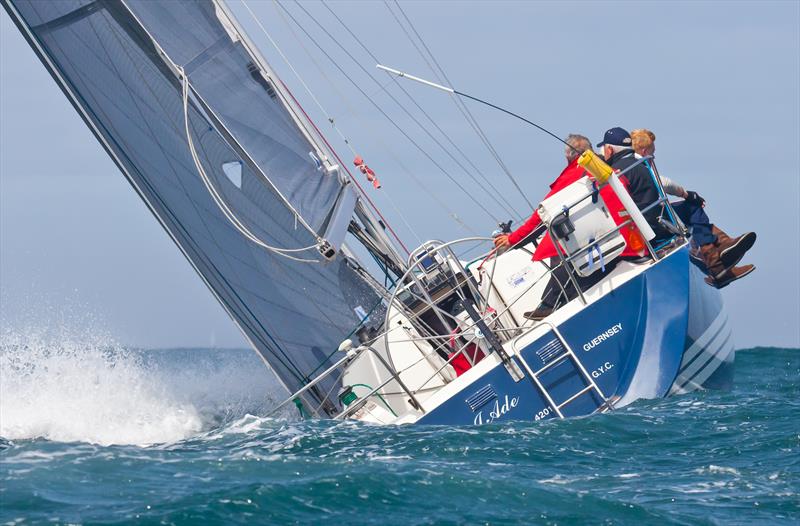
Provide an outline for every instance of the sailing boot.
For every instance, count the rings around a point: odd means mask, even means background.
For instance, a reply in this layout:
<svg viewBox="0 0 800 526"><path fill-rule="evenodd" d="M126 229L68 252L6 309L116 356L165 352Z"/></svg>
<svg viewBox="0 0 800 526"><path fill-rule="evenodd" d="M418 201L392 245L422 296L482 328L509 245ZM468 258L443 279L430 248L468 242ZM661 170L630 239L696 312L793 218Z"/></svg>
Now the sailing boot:
<svg viewBox="0 0 800 526"><path fill-rule="evenodd" d="M753 232L748 232L736 238L731 238L723 231L715 225L712 225L712 233L718 238L715 244L719 250L719 256L723 265L727 268L735 266L742 258L749 249L754 245L757 235Z"/></svg>
<svg viewBox="0 0 800 526"><path fill-rule="evenodd" d="M554 312L553 308L546 305L542 304L534 310L523 313L523 317L529 320L538 321L542 320L550 315Z"/></svg>
<svg viewBox="0 0 800 526"><path fill-rule="evenodd" d="M711 279L715 281L721 279L729 269L722 263L720 256L720 251L716 245L716 243L708 243L699 247L699 255L706 269L706 272Z"/></svg>
<svg viewBox="0 0 800 526"><path fill-rule="evenodd" d="M689 250L689 257L690 261L698 267L703 273L707 275L708 271L705 265L705 263L700 253L700 250L698 246L692 246Z"/></svg>
<svg viewBox="0 0 800 526"><path fill-rule="evenodd" d="M723 288L735 281L747 275L755 270L755 265L750 264L739 267L734 267L725 272L721 278L716 280L709 276L705 277L705 282L709 285L719 289Z"/></svg>

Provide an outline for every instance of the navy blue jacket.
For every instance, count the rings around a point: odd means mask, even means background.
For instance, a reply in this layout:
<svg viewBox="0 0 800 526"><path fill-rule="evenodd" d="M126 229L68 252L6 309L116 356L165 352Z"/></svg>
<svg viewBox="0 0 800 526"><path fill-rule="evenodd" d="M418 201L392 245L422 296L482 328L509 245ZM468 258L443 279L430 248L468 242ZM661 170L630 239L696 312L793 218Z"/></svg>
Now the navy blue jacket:
<svg viewBox="0 0 800 526"><path fill-rule="evenodd" d="M629 192L633 200L641 211L654 202L660 197L656 185L650 172L643 162L622 175L627 179ZM615 170L623 171L638 161L633 150L626 150L616 153L606 161ZM662 212L663 205L659 205L644 213L646 219L656 234L658 239L670 235L657 221Z"/></svg>

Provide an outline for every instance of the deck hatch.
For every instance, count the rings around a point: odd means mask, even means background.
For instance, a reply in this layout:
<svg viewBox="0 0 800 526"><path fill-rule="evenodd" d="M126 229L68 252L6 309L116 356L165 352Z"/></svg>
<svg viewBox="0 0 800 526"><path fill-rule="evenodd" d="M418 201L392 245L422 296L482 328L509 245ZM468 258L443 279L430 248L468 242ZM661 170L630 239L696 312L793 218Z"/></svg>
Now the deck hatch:
<svg viewBox="0 0 800 526"><path fill-rule="evenodd" d="M497 398L497 393L490 384L489 384L481 388L464 400L473 412L490 401Z"/></svg>

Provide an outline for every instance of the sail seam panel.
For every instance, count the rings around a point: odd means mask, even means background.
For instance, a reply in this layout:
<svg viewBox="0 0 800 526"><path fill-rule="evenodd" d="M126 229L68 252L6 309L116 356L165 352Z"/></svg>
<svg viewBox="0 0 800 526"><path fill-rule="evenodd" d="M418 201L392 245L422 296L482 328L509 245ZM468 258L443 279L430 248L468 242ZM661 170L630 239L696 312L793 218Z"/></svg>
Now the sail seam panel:
<svg viewBox="0 0 800 526"><path fill-rule="evenodd" d="M117 40L121 49L126 52L133 68L139 75L142 85L150 89L155 101L160 104L160 100L152 91L148 82L136 65L136 63L127 51L122 43L118 34L114 31L113 26L109 26L110 32ZM136 102L138 97L126 88L134 107L139 113L147 128L146 132L155 139L156 133L150 126L147 119L142 112L141 107ZM121 73L113 66L114 62L105 47L100 47L106 52L106 57L114 70L114 74L118 77L122 77ZM97 32L97 29L90 19L86 22L92 30L98 42L102 42L102 40ZM153 141L158 147L164 156L166 160L170 157L159 141ZM170 162L169 165L179 184L188 195L187 190L181 182ZM191 204L195 207L199 205L192 199ZM81 40L76 34L76 40L81 41ZM211 240L218 244L212 236ZM200 215L201 219L205 222L204 218ZM92 48L87 45L87 50ZM166 110L162 105L162 109ZM135 121L130 122L135 123Z"/></svg>
<svg viewBox="0 0 800 526"><path fill-rule="evenodd" d="M270 65L257 49L224 2L216 0L211 0L217 9L216 13L218 17L221 12L236 32L244 49L271 81L276 91L280 96L282 105L291 116L293 120L300 129L311 147L320 155L326 159L331 159L322 143L314 139L314 133L320 133L308 127L301 116L281 88L280 83L274 81L277 77ZM342 182L346 181L344 174L340 172L339 177Z"/></svg>
<svg viewBox="0 0 800 526"><path fill-rule="evenodd" d="M199 98L205 110L211 113L215 124L231 143L245 151L250 158L252 158L259 170L265 171L247 150L247 146L239 139L227 120L227 115L224 116L217 110L225 108L219 108L214 104L210 103L204 87L199 87L194 80L191 84L194 92ZM303 149L303 157L307 163L311 163L311 159L305 157L309 147L320 155L319 149L316 142L309 142L308 137L305 136L305 131L298 124L295 117L289 110L294 111L291 107L287 107L287 102L271 98L267 99L261 94L259 100L264 100L264 105L259 107L270 108L277 103L281 110L277 115L281 121L287 123L291 129L291 136L295 137L305 145ZM249 73L242 70L244 66L241 61L247 62L249 68L249 64L260 64L244 45L243 39L244 35L238 35L234 45L230 47L231 53L225 54L218 54L215 60L221 60L225 58L234 62L234 64L227 64L226 67L233 75L244 73L244 77L240 79L246 84L251 78L254 71L249 69ZM304 214L300 213L297 207L289 197L294 194L297 189L308 185L307 181L298 183L296 178L292 178L292 184L295 189L288 193L286 188L268 178L264 172L269 181L298 214L300 220L306 221L309 225L309 229L318 234L319 230L311 226ZM323 175L318 176L316 171L304 173L303 177L307 177L313 175L308 181L316 181L320 184L324 184L330 186L335 179L330 179L331 183L324 183L327 178ZM275 93L281 93L274 79L266 77L263 66L261 69L256 68L255 72L261 78L267 79ZM213 17L202 7L199 11L207 18ZM335 202L330 202L325 204L325 211L335 206ZM146 31L151 39L155 40L153 34L145 26L143 31ZM224 79L217 75L213 81L218 83L224 82ZM217 17L213 27L220 27L220 21ZM160 49L166 51L163 46L156 42ZM138 19L138 23L143 26L142 21ZM336 187L342 183L337 180ZM183 6L183 4L168 4L173 5ZM308 191L304 190L306 195L310 195ZM169 58L174 63L178 63L174 60ZM150 7L153 4L145 4ZM130 11L131 6L127 6ZM132 13L135 18L136 13ZM264 88L259 88L260 92ZM228 30L224 28L223 32ZM266 71L270 71L267 67Z"/></svg>
<svg viewBox="0 0 800 526"><path fill-rule="evenodd" d="M177 223L177 226L183 230L183 228L179 221L178 222L176 218L174 218L172 222ZM148 187L149 189L149 182L148 184L146 178L141 178L142 180ZM168 208L166 206L162 205L160 208L164 209L163 210L168 212ZM153 190L151 188L149 193L153 193L157 198L157 192L156 192ZM249 332L256 333L253 335L257 335L257 331L255 331L252 329L251 328ZM227 305L230 303L227 300L223 302ZM120 154L121 153L124 155L124 150L120 150ZM108 136L107 132L102 135L107 136ZM196 249L191 250L196 253L197 253ZM109 137L112 141L114 140L113 137ZM147 202L149 202L148 198L144 200ZM181 245L182 247L181 243L178 243L180 247ZM276 346L277 344L278 346L277 342L274 342ZM272 354L274 354L274 351L271 351ZM211 264L212 269L213 268L213 264ZM171 216L172 214L170 213L169 215ZM159 214L155 214L158 216L159 216ZM117 149L120 149L118 146ZM124 156L126 157L128 156L126 155ZM169 229L167 229L168 231L169 233ZM207 263L206 263L207 265L209 264ZM268 336L270 335L268 334L267 334ZM246 320L241 320L244 321Z"/></svg>
<svg viewBox="0 0 800 526"><path fill-rule="evenodd" d="M298 262L309 263L319 263L321 260L311 259L305 259L289 255L288 252L300 252L314 249L317 244L306 247L289 249L276 247L268 244L251 232L242 222L230 208L221 196L210 180L202 165L202 161L198 157L192 136L189 114L189 103L188 94L190 89L187 75L183 74L183 99L184 115L187 141L198 172L212 197L214 201L232 225L244 236L254 243L275 254Z"/></svg>
<svg viewBox="0 0 800 526"><path fill-rule="evenodd" d="M150 163L151 158L138 156L138 162L128 157L125 151L127 148L115 143L114 135L122 133L124 140L124 133L120 132L116 132L112 133L103 123L101 119L93 110L91 119L82 112L84 108L87 110L92 106L98 105L93 102L91 106L85 101L79 104L75 103L76 107L90 126L97 134L112 156L140 194L154 212L159 219L179 246L193 263L198 272L204 277L204 273L199 269L204 267L209 269L209 279L203 278L226 308L233 318L243 324L249 339L253 338L262 342L261 345L257 345L260 354L267 353L280 361L280 357L275 354L280 353L286 353L286 349L281 349L282 345L273 336L272 331L267 330L266 326L262 323L256 313L249 308L249 299L246 303L243 298L254 290L246 286L247 279L243 279L245 296L236 293L236 288L243 288L238 285L235 288L229 280L225 278L225 273L218 270L214 262L205 258L202 248L196 244L195 238L199 235L201 240L204 236L200 234L205 230L199 230L191 225L184 225L178 217L171 213L165 202L162 202L159 191L152 187L148 178L144 176L140 173L140 167L136 164L145 161ZM139 126L135 121L130 121L129 117L125 117L126 120L125 127L132 126L139 130L139 134L149 143L151 140L147 136L152 136L156 131ZM181 173L186 172L186 166L178 159L168 153L169 149L165 150L162 147L160 155L165 157L178 164ZM333 329L341 328L346 323L349 329L352 323L346 320L330 320L329 316L324 312L319 313L329 320ZM207 159L211 160L214 156L218 156L224 144L220 143L218 148L212 147L217 143L210 143L212 148L206 155ZM178 177L176 181L178 185L171 184L171 178L166 178L162 179L160 184L167 183L167 186L172 187L177 191L185 177ZM174 91L174 83L166 82L165 89L159 90L161 96L168 95ZM298 343L300 348L305 349L309 345L314 345L314 342L304 341L298 341L292 338L286 338L285 342L294 342ZM206 216L207 219L211 220L221 226L225 224L219 217L218 213L211 213ZM273 262L273 272L276 271L283 273L289 272L288 268L281 264L276 264ZM238 312L238 308L244 308L249 312L249 316L247 316L243 319L238 315L234 316L232 312ZM352 280L351 271L347 268L342 270L347 275L341 275L339 279L343 279ZM323 341L319 344L324 348L329 348L331 340L323 337ZM221 283L225 283L225 287L218 293L219 287L213 286L208 281ZM165 225L172 223L178 230L176 234L172 234L172 230ZM234 257L245 264L249 263L235 255L240 252L234 252L228 255ZM323 278L322 273L314 271L309 275L313 277ZM124 156L126 160L125 163L116 157L115 151L119 151L120 155ZM102 117L103 120L110 120L109 125L113 125L116 122L114 118L108 117ZM283 363L281 369L288 372L286 368L296 366L294 363L287 365ZM261 273L265 271L252 264L248 264L256 273L261 269ZM335 271L334 269L342 267L341 264L335 265L329 269L328 274ZM60 82L65 92L70 97L69 87ZM326 285L335 283L330 278L322 280ZM132 102L140 100L138 95L132 94ZM100 104L99 108L102 112L103 108L108 106L108 99L105 104ZM151 63L151 59L145 58L152 55L144 54L146 63ZM263 340L264 336L272 340L272 345ZM371 299L375 293L372 290L362 292L368 292ZM105 138L114 142L115 146L111 147ZM156 74L165 72L162 68L157 68ZM308 363L308 355L299 363ZM93 88L89 90L89 94L96 92L98 88ZM138 187L137 180L145 186L141 189ZM115 112L123 112L118 115L123 115L124 110L117 108ZM312 296L308 296L308 302L313 304ZM174 174L177 168L171 165L171 170ZM359 296L363 299L357 301L368 301L365 296ZM234 274L238 274L234 267L230 267ZM105 131L102 131L94 126L95 123ZM99 60L100 57L94 53L91 54ZM343 300L337 297L336 302L342 302ZM169 131L162 127L158 131ZM205 215L197 211L198 217ZM128 73L135 73L135 70L131 69ZM253 325L253 323L260 327L261 331ZM319 335L323 335L326 331L322 330ZM178 241L178 235L184 241ZM191 228L192 233L190 234L187 228ZM207 207L203 206L203 210L209 210ZM208 239L214 243L213 237ZM134 177L131 173L139 174ZM160 100L160 97L156 96L156 100ZM201 205L202 201L194 205ZM114 30L117 26L111 25ZM110 15L104 14L104 18ZM72 66L73 70L78 66ZM121 75L117 71L116 76ZM170 119L167 123L173 123ZM56 73L56 78L58 81L58 76ZM138 112L141 108L136 108ZM133 169L133 173L128 171ZM188 192L185 188L183 192ZM170 90L165 91L166 87ZM323 320L316 319L318 322ZM83 77L84 82L87 79ZM307 295L301 295L305 298ZM209 197L206 195L205 200ZM193 261L197 261L196 265ZM318 340L315 336L314 340ZM352 318L352 315L347 318ZM342 332L338 330L336 332Z"/></svg>
<svg viewBox="0 0 800 526"><path fill-rule="evenodd" d="M316 231L309 225L308 225L303 217L268 177L239 142L232 134L200 94L194 88L193 90L195 95L201 103L204 111L208 112L215 122L213 122L214 126L218 128L218 132L225 131L226 140L233 146L240 151L240 155L251 164L268 181L280 198L284 201L285 205L293 211L303 226L316 236ZM158 43L144 26L137 16L130 8L124 0L120 0L120 5L124 7L128 14L136 23L137 27L147 38L158 52L156 55L169 66L180 67L169 56L166 52ZM176 76L175 80L179 82Z"/></svg>
<svg viewBox="0 0 800 526"><path fill-rule="evenodd" d="M172 157L172 156L162 149L162 150L165 154L165 157ZM147 84L145 80L141 75L141 72L140 74L140 79L141 77L143 84ZM109 97L108 100L113 104L114 104L113 99ZM284 229L283 225L277 225L280 229ZM131 121L132 124L138 127L138 125L134 122L136 121ZM91 52L91 48L87 45L87 49ZM135 95L131 94L132 98L137 98ZM181 166L185 168L189 171L189 168L185 166ZM76 36L77 41L78 40L82 40L80 38ZM268 233L270 233L267 231L263 231ZM166 108L163 109L166 111ZM117 34L117 38L119 38ZM156 100L158 100L157 97Z"/></svg>
<svg viewBox="0 0 800 526"><path fill-rule="evenodd" d="M237 320L247 326L246 320L239 320L232 313L233 312L228 301L224 299L211 285L206 277L199 269L195 260L190 257L188 252L184 245L178 241L176 234L171 231L166 225L167 219L162 217L157 211L155 206L136 182L129 174L128 169L117 154L118 152L125 157L124 151L117 147L115 150L107 140L116 143L114 139L101 132L96 126L103 126L90 117L91 112L86 105L82 105L77 101L82 97L68 87L66 77L56 71L57 66L43 56L44 51L41 51L36 47L40 44L34 44L34 49L37 53L44 64L51 72L56 79L55 79L89 127L93 130L100 140L104 147L140 196L145 202L162 225L167 233L176 243L208 287L228 312L232 319ZM3 2L9 12L13 14L12 18L22 24L21 28L28 41L32 43L37 42L32 34L27 31L27 27L20 16L15 11L11 11L11 7L7 0L3 0ZM247 331L240 325L248 340L252 340L253 336L257 338L257 332L251 329ZM182 228L181 223L173 222L178 228ZM262 346L269 352L269 347L262 342ZM149 186L146 180L140 178L145 185ZM162 212L167 211L166 207L161 206ZM151 190L152 197L159 197ZM254 346L258 349L260 347L253 342ZM268 362L268 366L272 368Z"/></svg>
<svg viewBox="0 0 800 526"><path fill-rule="evenodd" d="M93 2L55 19L56 24L52 24L52 23L53 21L41 24L37 27L48 31L62 28L77 22L93 13L94 11L102 8L102 6L98 6L97 2ZM87 9L91 6L95 6L93 9ZM66 22L61 20L67 18ZM55 27L49 27L51 24Z"/></svg>

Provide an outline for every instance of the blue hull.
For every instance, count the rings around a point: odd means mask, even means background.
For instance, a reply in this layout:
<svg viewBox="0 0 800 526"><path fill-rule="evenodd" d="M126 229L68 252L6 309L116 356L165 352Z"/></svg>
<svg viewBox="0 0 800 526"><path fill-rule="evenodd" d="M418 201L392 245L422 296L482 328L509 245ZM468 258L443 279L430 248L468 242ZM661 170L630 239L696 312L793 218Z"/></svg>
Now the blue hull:
<svg viewBox="0 0 800 526"><path fill-rule="evenodd" d="M669 394L681 394L702 388L709 389L730 389L733 383L734 363L734 347L731 329L721 296L717 290L709 287L703 282L704 274L694 267L690 265L690 313L687 333L686 348L678 375Z"/></svg>
<svg viewBox="0 0 800 526"><path fill-rule="evenodd" d="M558 326L558 331L612 407L619 407L640 398L657 398L705 387L725 388L729 386L733 376L733 356L730 332L719 292L702 282L702 274L689 261L687 247L683 247L569 318ZM422 417L418 422L428 424L480 424L510 420L537 420L558 417L557 412L529 373L551 365L537 377L557 407L575 397L559 409L564 417L587 415L605 408L603 400L572 359L565 359L558 362L552 358L563 353L564 347L554 331L550 331L526 346L513 358L526 374L516 382L504 365L498 365Z"/></svg>

